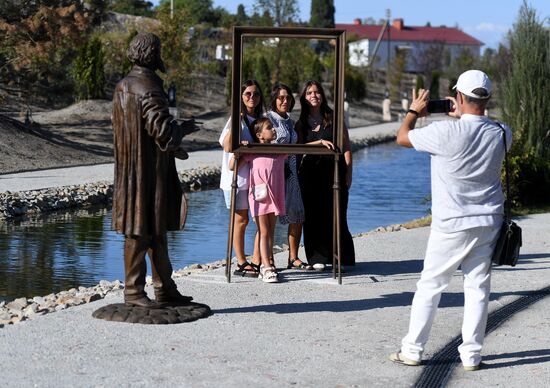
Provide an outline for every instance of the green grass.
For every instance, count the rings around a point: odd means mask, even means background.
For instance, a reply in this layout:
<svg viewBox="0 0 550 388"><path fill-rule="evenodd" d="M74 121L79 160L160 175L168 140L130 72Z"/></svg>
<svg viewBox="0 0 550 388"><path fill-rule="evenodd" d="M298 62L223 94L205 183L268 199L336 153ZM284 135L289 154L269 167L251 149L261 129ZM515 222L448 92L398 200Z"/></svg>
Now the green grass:
<svg viewBox="0 0 550 388"><path fill-rule="evenodd" d="M526 207L521 207L513 208L512 211L512 216L525 216L531 214L533 214L550 213L550 204L546 204L548 205L541 205Z"/></svg>
<svg viewBox="0 0 550 388"><path fill-rule="evenodd" d="M403 224L403 227L410 229L428 226L430 226L431 222L431 215L429 215Z"/></svg>

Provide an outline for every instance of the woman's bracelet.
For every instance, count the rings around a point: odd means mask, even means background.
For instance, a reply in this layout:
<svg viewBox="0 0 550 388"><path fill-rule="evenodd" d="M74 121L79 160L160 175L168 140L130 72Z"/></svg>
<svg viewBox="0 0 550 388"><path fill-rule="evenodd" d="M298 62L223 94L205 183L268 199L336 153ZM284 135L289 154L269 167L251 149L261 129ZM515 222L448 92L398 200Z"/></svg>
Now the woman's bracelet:
<svg viewBox="0 0 550 388"><path fill-rule="evenodd" d="M410 109L406 112L409 113L411 113L415 115L418 119L419 116L419 113L417 111Z"/></svg>

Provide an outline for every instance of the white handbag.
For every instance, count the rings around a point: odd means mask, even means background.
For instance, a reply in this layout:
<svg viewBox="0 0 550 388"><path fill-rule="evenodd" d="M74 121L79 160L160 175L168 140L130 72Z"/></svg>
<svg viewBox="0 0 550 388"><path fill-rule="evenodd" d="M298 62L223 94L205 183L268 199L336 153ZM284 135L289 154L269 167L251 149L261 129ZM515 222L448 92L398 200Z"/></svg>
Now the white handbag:
<svg viewBox="0 0 550 388"><path fill-rule="evenodd" d="M253 195L255 200L260 202L266 199L268 195L267 184L263 183L252 187Z"/></svg>

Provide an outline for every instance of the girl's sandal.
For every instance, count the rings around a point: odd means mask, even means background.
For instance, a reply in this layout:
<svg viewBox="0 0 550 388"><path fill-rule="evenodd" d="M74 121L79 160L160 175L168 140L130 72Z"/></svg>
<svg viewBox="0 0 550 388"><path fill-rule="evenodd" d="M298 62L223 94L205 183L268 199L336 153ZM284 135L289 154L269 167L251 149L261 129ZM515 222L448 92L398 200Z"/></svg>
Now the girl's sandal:
<svg viewBox="0 0 550 388"><path fill-rule="evenodd" d="M261 264L257 264L251 261L250 264L250 265L254 270L255 272L259 274L260 272L260 270Z"/></svg>
<svg viewBox="0 0 550 388"><path fill-rule="evenodd" d="M254 264L247 261L246 261L241 264L237 263L237 269L232 273L235 275L245 277L258 277L259 271L259 267L256 271L256 268ZM252 269L247 269L247 267L251 268Z"/></svg>
<svg viewBox="0 0 550 388"><path fill-rule="evenodd" d="M269 283L274 283L278 282L278 275L274 268L275 267L267 267L261 266L260 268L260 272L258 277L264 282Z"/></svg>
<svg viewBox="0 0 550 388"><path fill-rule="evenodd" d="M306 264L299 259L300 258L290 259L289 257L288 262L287 269L309 270L313 270L313 266Z"/></svg>

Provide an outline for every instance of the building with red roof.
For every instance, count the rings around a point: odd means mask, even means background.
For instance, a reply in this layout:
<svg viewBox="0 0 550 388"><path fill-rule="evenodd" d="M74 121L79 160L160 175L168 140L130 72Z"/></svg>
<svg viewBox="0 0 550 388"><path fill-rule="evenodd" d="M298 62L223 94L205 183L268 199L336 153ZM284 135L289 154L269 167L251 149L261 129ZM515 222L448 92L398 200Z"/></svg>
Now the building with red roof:
<svg viewBox="0 0 550 388"><path fill-rule="evenodd" d="M352 24L336 24L335 28L346 30L347 38L356 38L348 44L350 65L363 66L371 65L376 68L386 68L388 59L388 51L390 63L394 58L399 50L407 50L407 60L406 71L413 72L422 71L418 60L420 56L426 55L427 51L438 52L442 57L442 62L444 66L448 65L466 49L473 57L479 57L480 49L483 43L457 28L424 26L406 26L403 19L395 19L386 31L383 25L375 25L363 24L359 18ZM376 44L382 32L383 34L377 52L374 52Z"/></svg>

